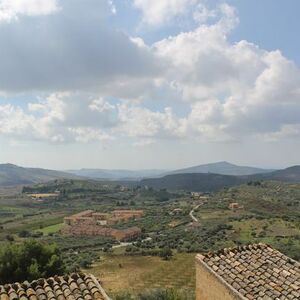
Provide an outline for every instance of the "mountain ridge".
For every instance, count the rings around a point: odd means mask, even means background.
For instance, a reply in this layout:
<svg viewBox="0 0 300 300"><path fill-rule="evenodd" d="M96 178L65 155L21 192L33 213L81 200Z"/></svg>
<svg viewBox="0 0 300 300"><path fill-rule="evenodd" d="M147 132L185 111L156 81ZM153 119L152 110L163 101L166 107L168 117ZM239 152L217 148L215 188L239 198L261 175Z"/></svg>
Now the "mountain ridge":
<svg viewBox="0 0 300 300"><path fill-rule="evenodd" d="M296 183L300 182L300 166L296 165L282 170L277 170L272 172L241 176L226 175L210 173L183 173L167 175L161 178L151 178L142 180L140 185L158 189L182 190L200 192L213 192L227 187L231 187L253 181L261 181L265 180L272 181L278 181L290 183Z"/></svg>
<svg viewBox="0 0 300 300"><path fill-rule="evenodd" d="M83 169L73 170L68 170L65 172L79 176L82 176L93 179L116 180L125 179L129 179L133 180L140 179L147 177L155 177L167 171L165 170L160 170L152 169L138 170L116 169L99 169L81 168Z"/></svg>
<svg viewBox="0 0 300 300"><path fill-rule="evenodd" d="M71 179L80 179L80 177L67 173L59 171L45 169L39 168L27 168L18 166L10 163L0 164L0 186L11 186L32 184L45 182L57 179L64 179L62 178Z"/></svg>
<svg viewBox="0 0 300 300"><path fill-rule="evenodd" d="M110 178L88 176L88 174L75 174L66 172L37 168L27 168L21 167L11 164L0 164L0 186L26 185L45 182L57 179L89 179L123 181L135 181L143 185L147 185L159 188L184 189L189 190L205 190L208 186L211 190L242 183L249 181L262 180L274 180L286 182L300 182L300 166L298 165L289 167L285 169L272 171L268 170L268 172L248 175L234 175L211 173L176 173L181 170L175 170L175 174L159 175L158 173L163 170L116 170L94 169L82 169L83 172L91 173L92 172L105 171L106 176L110 176ZM237 166L226 162L220 162L213 164L208 164L203 166L217 166L224 165L234 168ZM253 167L242 167L249 171L249 168L253 171ZM190 170L190 168L182 169L183 171Z"/></svg>
<svg viewBox="0 0 300 300"><path fill-rule="evenodd" d="M240 176L256 174L262 173L266 173L271 172L276 170L272 169L266 169L254 167L244 166L242 166L230 163L226 161L221 161L219 162L211 163L199 165L181 169L176 170L169 172L165 175L177 174L196 173L211 173L225 175L229 175Z"/></svg>

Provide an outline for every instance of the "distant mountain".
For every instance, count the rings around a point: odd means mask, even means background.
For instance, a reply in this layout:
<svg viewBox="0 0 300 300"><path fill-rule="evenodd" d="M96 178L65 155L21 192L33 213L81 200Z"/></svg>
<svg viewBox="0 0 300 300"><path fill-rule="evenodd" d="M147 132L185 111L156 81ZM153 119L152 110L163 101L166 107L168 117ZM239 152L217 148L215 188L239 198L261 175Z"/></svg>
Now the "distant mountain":
<svg viewBox="0 0 300 300"><path fill-rule="evenodd" d="M176 174L197 173L209 173L225 175L230 175L239 176L255 174L272 172L273 170L259 168L244 166L240 166L224 161L221 162L206 164L201 165L172 171L164 175Z"/></svg>
<svg viewBox="0 0 300 300"><path fill-rule="evenodd" d="M0 164L0 186L8 186L21 185L38 183L50 181L52 180L65 178L70 179L79 179L79 177L68 173L57 171L43 169L37 168L27 168L21 167L11 164Z"/></svg>
<svg viewBox="0 0 300 300"><path fill-rule="evenodd" d="M189 173L187 174L178 174L168 175L161 178L152 178L141 180L140 184L143 186L147 186L156 189L181 190L189 191L210 192L217 191L225 187L230 187L234 186L239 185L245 182L244 178L236 176L215 174L209 173Z"/></svg>
<svg viewBox="0 0 300 300"><path fill-rule="evenodd" d="M166 172L166 170L125 170L119 169L121 170L99 169L82 169L78 170L67 170L66 172L79 176L87 177L90 178L94 179L111 180L135 180L144 178L149 177L155 177L160 175L161 174Z"/></svg>

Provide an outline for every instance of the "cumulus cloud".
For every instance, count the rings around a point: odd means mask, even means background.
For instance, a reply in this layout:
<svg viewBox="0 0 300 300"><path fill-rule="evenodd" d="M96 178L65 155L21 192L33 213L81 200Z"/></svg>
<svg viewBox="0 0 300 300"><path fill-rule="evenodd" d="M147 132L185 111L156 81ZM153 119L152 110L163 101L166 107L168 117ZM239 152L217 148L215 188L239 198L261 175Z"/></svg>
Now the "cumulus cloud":
<svg viewBox="0 0 300 300"><path fill-rule="evenodd" d="M156 111L152 111L146 108L141 107L136 105L120 104L118 108L119 114L120 127L120 131L128 136L133 137L141 138L143 140L143 144L149 139L158 138L160 139L165 138L179 138L183 135L182 128L182 120L178 119L170 107L165 108L163 112Z"/></svg>
<svg viewBox="0 0 300 300"><path fill-rule="evenodd" d="M146 47L141 47L122 31L116 30L107 24L107 18L111 13L111 2L103 0L60 0L59 4L60 10L53 14L41 16L33 18L25 17L20 12L18 22L0 23L0 41L6 41L1 44L0 55L0 91L9 93L29 91L41 91L92 90L100 90L109 83L113 87L108 93L113 94L120 81L139 80L154 76L161 69L160 64L151 51ZM38 12L38 8L43 9L44 5L26 5L26 9ZM52 3L45 0L29 0L30 3ZM21 11L25 11L25 6L20 5L16 7ZM19 3L17 0L11 3Z"/></svg>
<svg viewBox="0 0 300 300"><path fill-rule="evenodd" d="M107 141L114 138L110 135L110 130L117 125L117 113L114 106L110 104L103 99L94 99L90 94L66 93L51 94L47 99L38 103L28 103L28 111L8 104L0 106L0 133L11 137L24 139L53 142L58 143L100 141Z"/></svg>

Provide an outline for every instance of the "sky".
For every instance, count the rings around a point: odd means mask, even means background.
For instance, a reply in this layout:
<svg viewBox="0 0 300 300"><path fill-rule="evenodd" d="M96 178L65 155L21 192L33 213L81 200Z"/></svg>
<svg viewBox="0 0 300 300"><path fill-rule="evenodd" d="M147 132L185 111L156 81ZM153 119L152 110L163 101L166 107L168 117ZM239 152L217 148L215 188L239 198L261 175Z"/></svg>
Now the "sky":
<svg viewBox="0 0 300 300"><path fill-rule="evenodd" d="M0 163L13 163L23 166L55 169L100 168L123 169L173 169L224 160L239 164L272 168L282 168L300 163L300 43L299 36L300 20L298 16L300 5L298 0L71 0L0 0Z"/></svg>

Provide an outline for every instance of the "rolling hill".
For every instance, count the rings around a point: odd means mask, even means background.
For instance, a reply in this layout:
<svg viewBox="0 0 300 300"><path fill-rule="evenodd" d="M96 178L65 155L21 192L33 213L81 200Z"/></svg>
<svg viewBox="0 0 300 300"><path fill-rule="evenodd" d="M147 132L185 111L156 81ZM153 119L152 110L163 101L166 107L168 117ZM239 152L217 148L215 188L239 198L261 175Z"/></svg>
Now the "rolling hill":
<svg viewBox="0 0 300 300"><path fill-rule="evenodd" d="M8 186L21 185L39 183L45 182L57 179L67 178L68 179L77 179L81 177L63 172L44 169L36 168L27 168L21 167L11 164L0 164L0 186Z"/></svg>
<svg viewBox="0 0 300 300"><path fill-rule="evenodd" d="M249 176L248 178L252 180L270 180L286 182L293 182L297 183L300 182L300 165L296 166L293 166L285 169L263 174L257 174Z"/></svg>
<svg viewBox="0 0 300 300"><path fill-rule="evenodd" d="M211 173L225 175L241 176L248 175L263 173L268 173L274 171L274 170L265 169L245 166L241 166L237 165L224 161L220 162L214 163L212 163L195 166L178 170L172 171L164 175L178 174L195 173Z"/></svg>

